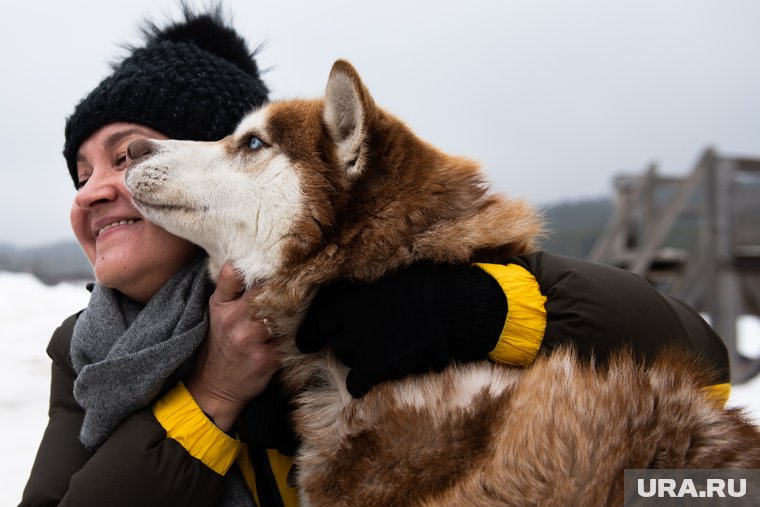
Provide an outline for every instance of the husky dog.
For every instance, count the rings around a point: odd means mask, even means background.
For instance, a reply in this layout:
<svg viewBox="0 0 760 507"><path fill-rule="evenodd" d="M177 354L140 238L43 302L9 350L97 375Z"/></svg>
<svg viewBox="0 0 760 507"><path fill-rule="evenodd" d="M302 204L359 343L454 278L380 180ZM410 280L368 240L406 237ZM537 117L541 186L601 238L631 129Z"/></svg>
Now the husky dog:
<svg viewBox="0 0 760 507"><path fill-rule="evenodd" d="M344 387L347 369L328 352L299 354L292 337L319 286L340 279L370 282L390 271L420 260L454 263L492 262L532 250L541 222L530 205L491 193L476 162L447 155L417 137L398 119L377 107L353 66L338 60L331 70L324 99L272 102L246 116L233 134L217 142L135 141L128 148L133 161L127 173L127 185L140 212L171 232L204 247L213 277L225 261L232 261L247 285L264 284L255 304L283 352L286 383L298 401L293 423L303 443L296 460L302 504L331 506L472 505L622 505L622 471L627 468L760 468L760 434L738 411L721 409L703 393L699 369L677 354L666 354L645 370L622 352L602 372L579 362L569 349L540 358L527 370L482 361L375 386L363 399L353 399Z"/></svg>

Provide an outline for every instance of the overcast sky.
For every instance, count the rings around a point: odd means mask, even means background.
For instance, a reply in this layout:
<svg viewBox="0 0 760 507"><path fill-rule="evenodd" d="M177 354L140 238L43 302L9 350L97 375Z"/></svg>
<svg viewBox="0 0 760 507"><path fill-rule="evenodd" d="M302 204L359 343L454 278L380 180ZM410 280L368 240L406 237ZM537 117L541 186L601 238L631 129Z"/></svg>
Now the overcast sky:
<svg viewBox="0 0 760 507"><path fill-rule="evenodd" d="M663 172L677 174L687 171L708 144L729 155L760 155L760 3L756 0L587 0L353 1L274 1L241 0L225 2L236 27L254 45L267 42L258 59L274 98L320 96L333 60L347 57L357 68L378 103L407 121L420 135L449 152L468 155L482 162L498 190L525 197L537 205L611 194L613 176L621 171L638 173L651 161L659 162ZM119 45L138 41L137 23L146 15L161 22L178 12L176 0L20 0L4 3L0 20L0 140L3 156L0 192L0 242L29 247L72 238L67 219L74 192L62 156L63 124L74 105L109 72L108 62L124 54Z"/></svg>

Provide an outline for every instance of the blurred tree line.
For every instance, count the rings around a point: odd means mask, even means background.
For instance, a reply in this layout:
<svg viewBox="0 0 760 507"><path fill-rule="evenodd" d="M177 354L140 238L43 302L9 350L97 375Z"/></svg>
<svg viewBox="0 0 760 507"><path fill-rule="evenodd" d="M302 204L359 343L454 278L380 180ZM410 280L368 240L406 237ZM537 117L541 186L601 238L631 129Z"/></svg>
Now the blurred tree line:
<svg viewBox="0 0 760 507"><path fill-rule="evenodd" d="M0 271L31 273L44 283L52 286L62 281L77 281L94 280L92 269L79 244L74 241L69 242L60 242L39 247L21 248L0 244Z"/></svg>
<svg viewBox="0 0 760 507"><path fill-rule="evenodd" d="M596 199L561 203L543 208L546 232L540 243L542 249L558 254L582 258L586 257L608 220L613 211L613 202L608 199Z"/></svg>

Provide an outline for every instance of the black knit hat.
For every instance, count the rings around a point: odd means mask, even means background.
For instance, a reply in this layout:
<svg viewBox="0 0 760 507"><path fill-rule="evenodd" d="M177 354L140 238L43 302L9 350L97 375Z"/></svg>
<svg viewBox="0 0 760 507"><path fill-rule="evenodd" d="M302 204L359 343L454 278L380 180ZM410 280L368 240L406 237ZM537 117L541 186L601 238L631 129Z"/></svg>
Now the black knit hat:
<svg viewBox="0 0 760 507"><path fill-rule="evenodd" d="M207 141L220 139L231 133L244 115L267 100L268 89L260 78L254 52L249 50L243 38L223 20L221 9L217 7L209 12L197 14L184 7L184 19L161 29L151 22L143 31L145 38L144 46L131 49L127 57L113 66L113 73L107 77L77 105L72 115L66 119L64 154L73 181L77 186L76 156L81 144L91 135L105 125L116 122L137 123L151 128L171 138Z"/></svg>

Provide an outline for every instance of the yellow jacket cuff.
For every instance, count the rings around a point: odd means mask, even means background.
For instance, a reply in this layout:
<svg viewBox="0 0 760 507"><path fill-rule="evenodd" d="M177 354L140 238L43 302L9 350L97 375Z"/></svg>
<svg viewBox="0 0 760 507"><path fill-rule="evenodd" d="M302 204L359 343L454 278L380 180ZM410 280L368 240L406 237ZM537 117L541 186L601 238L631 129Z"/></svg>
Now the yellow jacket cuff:
<svg viewBox="0 0 760 507"><path fill-rule="evenodd" d="M728 401L730 396L731 388L731 383L723 383L708 386L704 388L705 393L707 394L708 398L716 402L719 407L724 407Z"/></svg>
<svg viewBox="0 0 760 507"><path fill-rule="evenodd" d="M521 266L514 264L505 265L477 263L476 266L483 270L495 279L503 289L507 298L508 306L508 311L503 330L496 346L489 354L489 358L494 361L517 366L529 366L534 360L542 343L546 327L546 315L545 304L547 298L541 294L537 280L531 273Z"/></svg>
<svg viewBox="0 0 760 507"><path fill-rule="evenodd" d="M153 412L157 420L167 432L167 438L171 438L181 444L189 454L196 458L220 475L225 475L236 459L243 445L240 441L229 436L208 419L181 381L177 386L153 404Z"/></svg>

